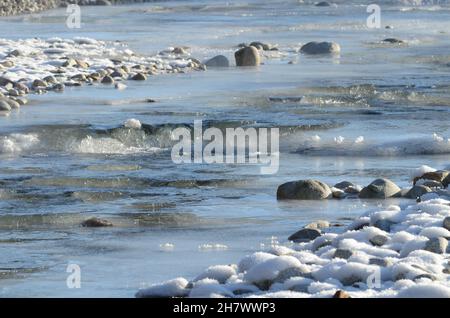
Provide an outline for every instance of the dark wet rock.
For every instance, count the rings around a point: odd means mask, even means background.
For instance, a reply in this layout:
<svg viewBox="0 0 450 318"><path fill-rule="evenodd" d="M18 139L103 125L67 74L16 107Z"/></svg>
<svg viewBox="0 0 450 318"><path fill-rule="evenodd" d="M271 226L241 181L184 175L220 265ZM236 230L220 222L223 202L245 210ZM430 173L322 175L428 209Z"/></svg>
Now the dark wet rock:
<svg viewBox="0 0 450 318"><path fill-rule="evenodd" d="M145 74L141 73L138 73L131 77L132 80L140 81L144 81L147 80L147 76Z"/></svg>
<svg viewBox="0 0 450 318"><path fill-rule="evenodd" d="M346 249L336 249L336 250L334 254L334 258L339 258L346 259L350 258L353 254L354 253L350 250Z"/></svg>
<svg viewBox="0 0 450 318"><path fill-rule="evenodd" d="M280 200L286 199L309 200L319 200L331 198L332 194L331 190L328 185L316 180L302 180L298 181L288 182L279 186L277 192L277 199Z"/></svg>
<svg viewBox="0 0 450 318"><path fill-rule="evenodd" d="M245 47L235 52L235 55L236 65L240 67L243 66L256 66L260 65L261 59L260 60L260 55L258 51L255 47L249 46L250 47Z"/></svg>
<svg viewBox="0 0 450 318"><path fill-rule="evenodd" d="M437 237L439 238L433 238L427 241L424 249L431 252L439 254L444 254L446 251L448 244L448 240L442 237Z"/></svg>
<svg viewBox="0 0 450 318"><path fill-rule="evenodd" d="M432 192L432 190L428 187L424 185L414 185L405 195L405 197L412 199L415 199L427 193Z"/></svg>
<svg viewBox="0 0 450 318"><path fill-rule="evenodd" d="M340 182L334 185L334 187L338 189L345 190L347 188L353 186L351 187L356 186L351 182L347 181L344 181Z"/></svg>
<svg viewBox="0 0 450 318"><path fill-rule="evenodd" d="M33 81L32 86L33 89L43 88L47 88L47 83L45 81L38 79L37 79Z"/></svg>
<svg viewBox="0 0 450 318"><path fill-rule="evenodd" d="M114 225L110 222L106 220L95 217L93 217L91 218L86 220L81 223L82 226L85 227L109 227Z"/></svg>
<svg viewBox="0 0 450 318"><path fill-rule="evenodd" d="M342 290L338 290L333 296L333 298L351 298L349 294L346 292Z"/></svg>
<svg viewBox="0 0 450 318"><path fill-rule="evenodd" d="M444 185L440 182L432 180L425 180L421 185L431 188L437 188L439 189L444 188Z"/></svg>
<svg viewBox="0 0 450 318"><path fill-rule="evenodd" d="M8 56L13 57L17 57L23 55L21 51L17 49L16 49L12 51L8 54Z"/></svg>
<svg viewBox="0 0 450 318"><path fill-rule="evenodd" d="M438 170L440 171L428 172L419 177L416 177L413 182L415 184L414 185L420 180L424 180L435 181L440 183L444 185L445 182L444 181L450 176L450 172L445 170Z"/></svg>
<svg viewBox="0 0 450 318"><path fill-rule="evenodd" d="M208 67L229 67L230 64L228 58L222 55L219 55L212 58L205 62L205 65Z"/></svg>
<svg viewBox="0 0 450 318"><path fill-rule="evenodd" d="M388 238L386 236L382 235L374 235L369 241L375 246L383 246L388 240Z"/></svg>
<svg viewBox="0 0 450 318"><path fill-rule="evenodd" d="M446 217L443 222L443 227L448 230L450 231L450 217Z"/></svg>
<svg viewBox="0 0 450 318"><path fill-rule="evenodd" d="M393 44L402 44L406 43L402 40L394 38L387 38L382 40L384 41L382 42Z"/></svg>
<svg viewBox="0 0 450 318"><path fill-rule="evenodd" d="M101 80L102 85L103 84L114 84L115 81L114 80L111 76L107 75Z"/></svg>
<svg viewBox="0 0 450 318"><path fill-rule="evenodd" d="M306 54L314 55L321 54L334 54L339 53L341 49L340 48L339 44L338 44L334 42L309 42L301 47L300 52Z"/></svg>
<svg viewBox="0 0 450 318"><path fill-rule="evenodd" d="M377 220L374 224L374 226L386 232L390 232L391 226L396 223L386 219L379 219L381 220Z"/></svg>
<svg viewBox="0 0 450 318"><path fill-rule="evenodd" d="M394 183L388 179L382 178L374 181L369 185L361 190L359 197L367 199L384 199L397 196L401 193L401 189Z"/></svg>
<svg viewBox="0 0 450 318"><path fill-rule="evenodd" d="M321 232L318 230L314 229L310 229L304 228L289 236L288 240L297 243L308 242L320 236L321 236Z"/></svg>
<svg viewBox="0 0 450 318"><path fill-rule="evenodd" d="M330 3L326 1L322 1L315 4L316 7L327 7L331 6L331 3Z"/></svg>

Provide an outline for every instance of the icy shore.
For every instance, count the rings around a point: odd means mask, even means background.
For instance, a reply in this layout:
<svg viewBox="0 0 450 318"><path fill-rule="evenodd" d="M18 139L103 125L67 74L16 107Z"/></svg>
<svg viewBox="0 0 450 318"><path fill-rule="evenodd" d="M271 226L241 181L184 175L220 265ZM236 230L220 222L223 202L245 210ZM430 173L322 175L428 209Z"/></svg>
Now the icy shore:
<svg viewBox="0 0 450 318"><path fill-rule="evenodd" d="M244 257L238 264L211 266L190 281L184 278L178 278L140 290L135 296L140 297L305 297L434 297L450 297L450 268L448 240L450 236L450 192L443 190L438 193L425 193L417 203L404 206L391 206L383 210L367 212L356 219L343 230L335 231L322 230L318 237L298 243L288 242L284 244L275 243L267 249ZM315 228L327 226L326 222L317 222Z"/></svg>
<svg viewBox="0 0 450 318"><path fill-rule="evenodd" d="M52 38L48 39L26 39L17 41L4 39L0 39L0 114L7 114L12 110L19 108L27 102L25 96L31 93L41 94L50 91L62 91L67 86L80 86L84 84L101 84L114 86L118 89L127 88L122 82L129 80L145 80L150 76L166 73L181 73L193 70L203 70L205 65L191 57L188 51L182 48L170 48L153 56L145 56L135 53L122 43L98 41L90 38L78 38L71 39Z"/></svg>

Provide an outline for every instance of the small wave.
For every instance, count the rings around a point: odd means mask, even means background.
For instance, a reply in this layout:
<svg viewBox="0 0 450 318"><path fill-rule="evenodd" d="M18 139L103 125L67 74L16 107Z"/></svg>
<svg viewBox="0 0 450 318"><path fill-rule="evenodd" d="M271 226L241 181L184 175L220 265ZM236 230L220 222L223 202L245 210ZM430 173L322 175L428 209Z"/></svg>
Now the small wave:
<svg viewBox="0 0 450 318"><path fill-rule="evenodd" d="M408 139L377 144L372 142L367 142L362 135L353 139L347 139L341 136L337 136L332 140L324 140L318 136L313 137L296 150L296 153L310 155L333 156L360 156L364 157L377 156L393 156L416 155L429 155L450 154L450 140L436 134L426 138Z"/></svg>

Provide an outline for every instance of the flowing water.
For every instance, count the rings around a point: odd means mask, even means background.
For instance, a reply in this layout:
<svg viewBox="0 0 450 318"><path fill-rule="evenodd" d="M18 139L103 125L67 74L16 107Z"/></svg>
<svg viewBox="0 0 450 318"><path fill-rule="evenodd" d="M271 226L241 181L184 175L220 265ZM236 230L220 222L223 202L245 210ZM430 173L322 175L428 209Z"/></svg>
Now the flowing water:
<svg viewBox="0 0 450 318"><path fill-rule="evenodd" d="M0 296L43 296L132 297L138 288L177 276L192 277L208 265L234 263L246 254L278 241L284 242L289 234L311 221L322 219L345 224L350 218L380 206L395 203L408 204L408 200L366 201L355 200L283 203L275 201L276 186L288 180L314 178L333 184L346 179L363 185L380 176L389 177L403 187L408 186L410 169L425 164L438 168L449 167L450 139L450 9L449 4L412 6L398 2L382 2L382 29L367 29L366 5L363 1L343 2L336 7L318 7L293 1L238 0L226 3L222 1L171 1L108 7L82 7L82 29L65 28L65 11L61 9L28 16L1 18L0 38L16 39L84 36L107 41L121 41L142 54L153 54L170 46L189 46L193 56L202 60L222 53L232 59L237 44L256 40L278 44L279 52L265 52L264 65L254 69L210 69L205 72L156 76L147 81L127 83L128 89L121 91L96 85L68 89L62 94L32 95L30 105L0 120ZM174 127L193 124L195 118L215 127L280 127L280 169L276 175L261 175L258 165L174 165L170 156L170 132ZM342 47L341 55L332 57L308 57L297 53L301 44L314 40L337 41ZM82 289L68 289L66 268L71 262L81 267ZM113 222L114 228L82 228L79 223L93 215ZM136 130L122 127L128 118L138 118L148 129ZM380 40L394 36L408 42L403 45L384 44Z"/></svg>

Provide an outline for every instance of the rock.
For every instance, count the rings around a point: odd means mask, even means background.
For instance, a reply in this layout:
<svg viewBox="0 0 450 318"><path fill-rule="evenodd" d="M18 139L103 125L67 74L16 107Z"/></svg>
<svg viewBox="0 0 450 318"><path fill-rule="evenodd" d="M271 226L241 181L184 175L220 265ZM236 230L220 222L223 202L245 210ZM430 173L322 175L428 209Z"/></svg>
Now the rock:
<svg viewBox="0 0 450 318"><path fill-rule="evenodd" d="M101 81L102 84L114 84L115 81L114 80L111 76L107 75L106 76L105 75Z"/></svg>
<svg viewBox="0 0 450 318"><path fill-rule="evenodd" d="M122 83L116 83L115 86L116 89L119 90L124 90L128 87L124 84Z"/></svg>
<svg viewBox="0 0 450 318"><path fill-rule="evenodd" d="M450 217L446 217L443 222L443 227L448 230L450 231Z"/></svg>
<svg viewBox="0 0 450 318"><path fill-rule="evenodd" d="M6 68L9 68L14 66L15 64L14 62L10 60L5 60L7 61L2 61L0 64L1 65Z"/></svg>
<svg viewBox="0 0 450 318"><path fill-rule="evenodd" d="M228 58L222 55L218 55L210 59L204 63L207 67L229 67L230 64Z"/></svg>
<svg viewBox="0 0 450 318"><path fill-rule="evenodd" d="M171 53L179 55L186 55L187 53L187 52L184 48L180 47L175 47L171 52Z"/></svg>
<svg viewBox="0 0 450 318"><path fill-rule="evenodd" d="M269 51L275 49L276 47L270 44L265 43L257 41L251 42L249 46L252 46L260 50Z"/></svg>
<svg viewBox="0 0 450 318"><path fill-rule="evenodd" d="M428 180L424 181L421 185L431 188L440 188L438 189L444 188L444 185L440 182L432 180Z"/></svg>
<svg viewBox="0 0 450 318"><path fill-rule="evenodd" d="M343 181L341 182L340 182L334 185L335 188L339 189L344 190L349 187L354 187L355 185L351 182L347 181Z"/></svg>
<svg viewBox="0 0 450 318"><path fill-rule="evenodd" d="M388 240L388 238L386 236L382 235L374 235L369 241L375 246L383 246Z"/></svg>
<svg viewBox="0 0 450 318"><path fill-rule="evenodd" d="M145 74L141 73L138 73L131 77L132 80L143 81L147 80L147 76Z"/></svg>
<svg viewBox="0 0 450 318"><path fill-rule="evenodd" d="M110 222L106 220L97 218L98 217L93 217L91 218L86 220L81 223L82 226L85 227L109 227L114 225Z"/></svg>
<svg viewBox="0 0 450 318"><path fill-rule="evenodd" d="M59 84L55 84L52 88L52 90L59 92L63 91L65 87L65 85L61 83L57 83Z"/></svg>
<svg viewBox="0 0 450 318"><path fill-rule="evenodd" d="M353 255L353 252L351 250L345 249L336 249L336 250L333 257L336 258L348 259L349 258Z"/></svg>
<svg viewBox="0 0 450 318"><path fill-rule="evenodd" d="M50 76L45 77L43 80L44 81L48 84L56 84L57 82L57 81L55 77L50 75Z"/></svg>
<svg viewBox="0 0 450 318"><path fill-rule="evenodd" d="M335 54L339 53L341 49L340 48L339 44L332 42L309 42L301 47L300 52L306 54L314 55L321 54Z"/></svg>
<svg viewBox="0 0 450 318"><path fill-rule="evenodd" d="M343 190L339 189L332 187L334 188L331 188L332 193L332 197L338 199L344 199L346 197L346 193Z"/></svg>
<svg viewBox="0 0 450 318"><path fill-rule="evenodd" d="M77 61L76 60L72 58L69 58L60 66L65 67L73 67L77 65Z"/></svg>
<svg viewBox="0 0 450 318"><path fill-rule="evenodd" d="M347 292L340 290L338 290L333 296L333 298L351 298L349 294Z"/></svg>
<svg viewBox="0 0 450 318"><path fill-rule="evenodd" d="M449 186L450 182L450 175L448 175L442 182L443 186L446 188Z"/></svg>
<svg viewBox="0 0 450 318"><path fill-rule="evenodd" d="M18 109L20 108L20 104L16 101L12 99L7 99L6 101L9 105L11 108L12 109Z"/></svg>
<svg viewBox="0 0 450 318"><path fill-rule="evenodd" d="M277 192L277 200L287 199L308 200L318 200L331 198L332 194L331 189L325 184L319 181L313 180L302 180L298 181L288 182L279 186Z"/></svg>
<svg viewBox="0 0 450 318"><path fill-rule="evenodd" d="M120 78L124 78L128 75L122 70L114 70L110 75L111 77L116 78L116 77Z"/></svg>
<svg viewBox="0 0 450 318"><path fill-rule="evenodd" d="M330 227L330 223L328 221L324 220L320 220L310 223L303 228L312 229L321 229Z"/></svg>
<svg viewBox="0 0 450 318"><path fill-rule="evenodd" d="M422 185L414 185L405 195L405 197L412 199L415 199L427 193L432 192L432 191L429 187Z"/></svg>
<svg viewBox="0 0 450 318"><path fill-rule="evenodd" d="M296 243L307 242L311 241L320 236L321 236L321 232L318 230L314 229L310 229L304 228L289 236L288 240Z"/></svg>
<svg viewBox="0 0 450 318"><path fill-rule="evenodd" d="M423 174L422 176L414 178L413 184L415 185L419 180L426 180L435 181L439 183L443 184L445 179L450 176L450 172L445 170L438 170L440 171L428 172Z"/></svg>
<svg viewBox="0 0 450 318"><path fill-rule="evenodd" d="M301 268L297 267L291 267L284 270L280 271L276 278L275 278L273 282L276 283L282 283L289 279L293 277L308 277L308 279L311 275L310 272L307 272Z"/></svg>
<svg viewBox="0 0 450 318"><path fill-rule="evenodd" d="M435 281L437 279L434 275L428 274L422 274L415 276L413 279L413 281L416 281L422 279L428 279L432 281Z"/></svg>
<svg viewBox="0 0 450 318"><path fill-rule="evenodd" d="M22 55L22 52L20 50L16 49L12 51L7 55L13 57L17 57Z"/></svg>
<svg viewBox="0 0 450 318"><path fill-rule="evenodd" d="M37 79L33 81L32 86L33 89L45 88L47 87L47 83L45 81L38 79Z"/></svg>
<svg viewBox="0 0 450 318"><path fill-rule="evenodd" d="M86 69L89 68L89 64L87 62L79 60L76 60L76 66L80 68Z"/></svg>
<svg viewBox="0 0 450 318"><path fill-rule="evenodd" d="M401 44L405 43L404 41L399 39L393 38L385 38L387 39L383 39L383 43L384 42L392 44Z"/></svg>
<svg viewBox="0 0 450 318"><path fill-rule="evenodd" d="M10 107L9 103L8 103L4 100L0 100L0 111L11 111L11 107Z"/></svg>
<svg viewBox="0 0 450 318"><path fill-rule="evenodd" d="M374 265L382 267L388 267L392 265L392 262L388 260L379 258L371 258L369 261L369 263L370 265Z"/></svg>
<svg viewBox="0 0 450 318"><path fill-rule="evenodd" d="M29 101L25 98L17 98L16 101L17 102L22 106L27 104L28 102Z"/></svg>
<svg viewBox="0 0 450 318"><path fill-rule="evenodd" d="M396 196L400 194L401 190L395 183L388 179L382 178L383 179L378 179L374 181L369 185L361 190L359 197L369 199L383 199L392 197Z"/></svg>
<svg viewBox="0 0 450 318"><path fill-rule="evenodd" d="M391 226L396 223L386 219L379 219L381 220L377 220L374 224L374 226L386 232L390 232Z"/></svg>
<svg viewBox="0 0 450 318"><path fill-rule="evenodd" d="M260 65L260 56L258 51L255 47L249 46L250 47L245 47L235 52L235 55L236 65L240 67L245 66L256 66Z"/></svg>
<svg viewBox="0 0 450 318"><path fill-rule="evenodd" d="M446 251L448 244L448 240L442 237L437 237L439 238L433 238L427 241L424 249L431 252L439 254L444 254Z"/></svg>
<svg viewBox="0 0 450 318"><path fill-rule="evenodd" d="M314 5L317 7L328 7L332 5L330 3L326 1L321 1L323 2L319 2Z"/></svg>

